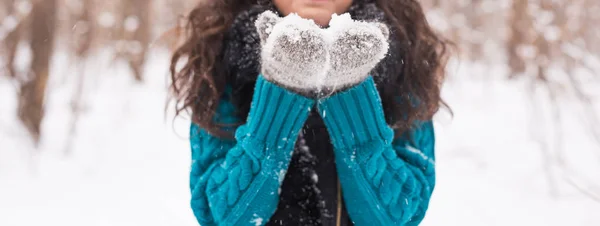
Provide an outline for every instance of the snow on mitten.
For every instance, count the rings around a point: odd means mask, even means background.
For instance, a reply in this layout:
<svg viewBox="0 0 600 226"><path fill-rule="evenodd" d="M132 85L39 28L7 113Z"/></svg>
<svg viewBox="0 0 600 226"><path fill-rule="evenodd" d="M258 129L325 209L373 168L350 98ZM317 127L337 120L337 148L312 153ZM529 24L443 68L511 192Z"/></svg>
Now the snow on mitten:
<svg viewBox="0 0 600 226"><path fill-rule="evenodd" d="M283 18L281 18L271 11L266 11L257 18L255 25L258 31L261 41L261 71L265 79L297 92L305 94L309 93L317 89L315 81L325 76L326 70L328 63L328 55L326 39L320 28L311 20L303 19L296 14L291 14Z"/></svg>
<svg viewBox="0 0 600 226"><path fill-rule="evenodd" d="M371 70L384 58L388 51L389 45L388 41L389 31L385 24L376 22L369 22L355 21L351 19L350 15L347 13L339 16L333 15L328 31L332 39L332 42L329 48L330 60L330 68L327 76L323 83L323 87L328 90L335 91L353 86L361 82L368 77Z"/></svg>

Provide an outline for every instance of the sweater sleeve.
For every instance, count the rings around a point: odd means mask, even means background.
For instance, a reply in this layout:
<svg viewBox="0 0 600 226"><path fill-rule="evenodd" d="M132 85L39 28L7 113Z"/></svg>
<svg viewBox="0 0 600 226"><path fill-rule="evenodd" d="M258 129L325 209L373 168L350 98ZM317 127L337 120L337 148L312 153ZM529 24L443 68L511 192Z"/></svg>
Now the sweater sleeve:
<svg viewBox="0 0 600 226"><path fill-rule="evenodd" d="M192 124L191 131L192 163L190 179L191 199L191 207L200 225L263 225L276 210L278 199L278 191L290 161L295 141L313 105L313 100L291 92L265 80L261 75L255 84L255 90L249 114L246 123L238 128L235 132L235 140L230 141L212 136Z"/></svg>
<svg viewBox="0 0 600 226"><path fill-rule="evenodd" d="M350 217L358 226L367 225L418 225L424 217L435 183L434 158L434 133L432 121L420 122L410 131L394 140L394 131L386 124L380 97L374 83L373 78L370 77L362 83L348 90L325 99L318 103L319 112L324 120L332 140L334 147L338 172L343 191L344 198Z"/></svg>

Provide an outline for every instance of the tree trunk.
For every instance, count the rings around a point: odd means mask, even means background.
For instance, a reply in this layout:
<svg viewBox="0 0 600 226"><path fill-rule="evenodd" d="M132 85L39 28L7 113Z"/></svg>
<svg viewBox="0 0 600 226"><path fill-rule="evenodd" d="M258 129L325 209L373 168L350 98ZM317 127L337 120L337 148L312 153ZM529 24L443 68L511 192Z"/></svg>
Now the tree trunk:
<svg viewBox="0 0 600 226"><path fill-rule="evenodd" d="M73 25L73 32L72 36L74 51L77 57L81 59L85 58L88 54L92 47L96 30L91 11L94 5L93 0L80 0L83 6L81 12L74 16Z"/></svg>
<svg viewBox="0 0 600 226"><path fill-rule="evenodd" d="M510 31L511 31L507 45L508 64L511 70L511 74L510 77L513 77L520 73L526 72L526 60L518 51L525 46L531 44L529 35L532 21L528 13L528 0L513 0L509 21Z"/></svg>
<svg viewBox="0 0 600 226"><path fill-rule="evenodd" d="M127 1L123 1L124 7L124 24L123 28L124 40L127 40L129 44L125 54L128 62L134 74L135 79L139 82L143 81L143 68L147 51L150 41L151 32L150 21L149 22L150 17L151 1L145 0L129 0Z"/></svg>
<svg viewBox="0 0 600 226"><path fill-rule="evenodd" d="M76 55L76 86L71 101L71 106L72 116L70 124L69 134L67 144L64 153L67 155L71 154L73 145L76 137L77 125L84 108L84 99L86 79L86 59L92 48L96 30L92 18L93 0L82 0L83 7L81 12L77 12L73 17L73 22L74 32L71 37L72 39L72 47Z"/></svg>
<svg viewBox="0 0 600 226"><path fill-rule="evenodd" d="M44 102L46 85L49 77L49 71L54 39L54 32L56 24L56 4L57 0L44 0L33 3L31 26L31 38L32 60L31 65L30 78L21 85L19 101L19 109L18 114L20 119L24 124L32 136L35 144L39 144L40 134L40 127L44 114Z"/></svg>
<svg viewBox="0 0 600 226"><path fill-rule="evenodd" d="M16 77L16 71L14 66L14 62L16 54L17 47L22 35L21 34L21 30L22 32L25 22L24 24L24 20L20 20L16 27L11 31L9 32L3 41L6 49L6 57L7 61L6 64L6 68L8 72L8 77ZM4 4L6 8L8 16L14 17L14 19L18 19L17 13L15 9L15 0L5 0Z"/></svg>
<svg viewBox="0 0 600 226"><path fill-rule="evenodd" d="M475 61L483 59L483 43L485 42L485 38L483 32L484 18L481 17L481 10L482 0L471 0L471 3L464 9L466 10L464 13L466 17L469 28L469 32L467 35L475 36L475 39L471 38L472 42L471 40L468 44L469 52L469 57L471 61Z"/></svg>

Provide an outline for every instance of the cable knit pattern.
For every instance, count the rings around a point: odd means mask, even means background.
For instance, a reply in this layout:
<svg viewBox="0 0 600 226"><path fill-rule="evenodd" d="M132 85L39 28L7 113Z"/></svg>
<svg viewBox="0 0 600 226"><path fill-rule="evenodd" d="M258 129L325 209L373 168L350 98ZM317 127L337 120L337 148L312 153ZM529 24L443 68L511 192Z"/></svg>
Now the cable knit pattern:
<svg viewBox="0 0 600 226"><path fill-rule="evenodd" d="M288 167L295 142L302 126L307 118L313 104L312 100L286 90L266 80L261 75L257 81L249 115L245 124L237 129L235 135L236 141L228 141L213 137L195 126L191 128L192 164L190 183L192 194L191 204L195 215L201 225L254 225L256 219L269 219L276 209L278 197L278 190Z"/></svg>
<svg viewBox="0 0 600 226"><path fill-rule="evenodd" d="M351 219L358 225L418 225L424 217L435 182L434 169L434 142L433 127L431 122L418 123L415 129L395 140L393 130L386 124L380 98L371 76L362 83L348 90L318 102L319 111L325 122L335 147L336 161L344 196Z"/></svg>

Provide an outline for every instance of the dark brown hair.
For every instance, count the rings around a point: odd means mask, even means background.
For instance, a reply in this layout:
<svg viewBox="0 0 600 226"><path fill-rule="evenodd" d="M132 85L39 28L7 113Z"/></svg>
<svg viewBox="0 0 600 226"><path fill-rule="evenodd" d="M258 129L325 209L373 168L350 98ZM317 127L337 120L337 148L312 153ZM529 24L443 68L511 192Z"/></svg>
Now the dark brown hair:
<svg viewBox="0 0 600 226"><path fill-rule="evenodd" d="M377 0L376 4L385 13L386 21L400 42L397 48L389 50L400 52L400 64L396 65L398 73L389 74L389 81L379 87L387 122L396 130L398 135L410 129L415 120L430 120L443 104L440 95L441 84L444 79L448 42L434 33L427 21L422 8L417 0ZM222 71L218 57L221 52L223 39L234 18L239 12L248 8L260 0L216 0L212 1L202 1L188 14L185 42L173 53L170 70L172 82L171 90L176 102L176 114L186 111L192 115L192 121L210 133L219 136L232 136L224 130L222 126L213 120L220 99L228 82L226 76L215 76L217 71Z"/></svg>

